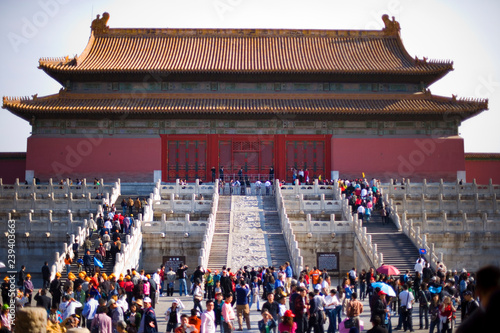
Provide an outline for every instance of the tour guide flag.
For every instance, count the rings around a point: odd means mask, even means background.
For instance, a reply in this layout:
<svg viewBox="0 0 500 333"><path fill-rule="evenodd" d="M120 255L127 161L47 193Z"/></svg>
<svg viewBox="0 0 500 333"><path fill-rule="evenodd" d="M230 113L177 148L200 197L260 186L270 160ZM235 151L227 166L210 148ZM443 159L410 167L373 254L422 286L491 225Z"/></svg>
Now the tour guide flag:
<svg viewBox="0 0 500 333"><path fill-rule="evenodd" d="M420 248L419 251L420 254L423 255L427 254L427 252L425 248Z"/></svg>
<svg viewBox="0 0 500 333"><path fill-rule="evenodd" d="M94 265L98 267L103 268L103 263L96 258L94 256Z"/></svg>

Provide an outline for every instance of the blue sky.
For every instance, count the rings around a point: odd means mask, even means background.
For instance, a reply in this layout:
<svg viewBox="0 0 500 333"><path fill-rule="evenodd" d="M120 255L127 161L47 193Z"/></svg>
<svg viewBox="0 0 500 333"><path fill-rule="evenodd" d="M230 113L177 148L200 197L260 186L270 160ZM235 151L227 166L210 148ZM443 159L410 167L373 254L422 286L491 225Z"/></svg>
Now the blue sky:
<svg viewBox="0 0 500 333"><path fill-rule="evenodd" d="M37 68L39 57L73 56L82 52L90 35L90 23L95 16L106 11L110 13L109 27L198 28L297 28L326 29L382 29L381 17L385 12L400 22L403 41L410 54L431 59L452 59L455 70L430 87L433 94L440 95L489 99L489 110L464 122L460 128L460 134L465 140L465 152L500 152L500 53L498 13L500 13L500 2L488 0L473 1L401 0L360 0L354 1L320 0L147 0L140 1L119 0L3 0L0 4L0 34L2 49L0 53L0 95L5 96L29 96L35 94L42 96L57 93L61 86ZM26 138L30 135L30 125L1 108L0 113L0 151L26 151Z"/></svg>

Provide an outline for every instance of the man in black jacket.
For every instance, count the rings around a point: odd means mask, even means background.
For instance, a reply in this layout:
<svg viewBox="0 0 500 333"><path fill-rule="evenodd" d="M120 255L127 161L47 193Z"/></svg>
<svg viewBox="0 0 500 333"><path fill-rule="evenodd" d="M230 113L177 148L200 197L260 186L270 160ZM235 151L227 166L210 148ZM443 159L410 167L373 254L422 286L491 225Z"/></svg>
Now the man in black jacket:
<svg viewBox="0 0 500 333"><path fill-rule="evenodd" d="M42 265L41 271L43 280L43 288L48 288L50 284L50 269L46 260L43 267Z"/></svg>
<svg viewBox="0 0 500 333"><path fill-rule="evenodd" d="M379 317L380 319L385 318L387 303L385 298L386 294L384 291L380 290L378 293L378 298L374 301L373 306L371 309L371 321L373 324L375 317ZM381 325L380 322L379 325Z"/></svg>
<svg viewBox="0 0 500 333"><path fill-rule="evenodd" d="M269 313L277 323L279 319L279 303L274 300L274 294L272 293L268 293L267 298L269 300L262 305L262 310L267 309Z"/></svg>
<svg viewBox="0 0 500 333"><path fill-rule="evenodd" d="M44 289L39 289L37 294L35 295L34 299L36 302L36 306L45 308L48 311L46 312L50 312L51 302L52 301L51 298L46 295L46 289L42 288Z"/></svg>

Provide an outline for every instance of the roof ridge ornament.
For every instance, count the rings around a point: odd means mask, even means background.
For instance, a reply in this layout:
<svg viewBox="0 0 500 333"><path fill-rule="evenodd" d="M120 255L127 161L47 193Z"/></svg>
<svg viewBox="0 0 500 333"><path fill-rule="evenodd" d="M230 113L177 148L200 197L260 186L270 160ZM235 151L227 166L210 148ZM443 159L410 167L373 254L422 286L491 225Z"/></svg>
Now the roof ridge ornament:
<svg viewBox="0 0 500 333"><path fill-rule="evenodd" d="M382 29L385 35L392 36L398 35L401 29L398 21L396 21L394 15L392 18L392 22L389 18L389 15L385 14L381 17L386 27Z"/></svg>
<svg viewBox="0 0 500 333"><path fill-rule="evenodd" d="M106 25L108 21L110 16L109 13L105 12L102 15L102 19L99 14L95 17L97 18L93 20L91 24L91 29L94 33L95 34L103 34L108 32L109 28L110 27Z"/></svg>

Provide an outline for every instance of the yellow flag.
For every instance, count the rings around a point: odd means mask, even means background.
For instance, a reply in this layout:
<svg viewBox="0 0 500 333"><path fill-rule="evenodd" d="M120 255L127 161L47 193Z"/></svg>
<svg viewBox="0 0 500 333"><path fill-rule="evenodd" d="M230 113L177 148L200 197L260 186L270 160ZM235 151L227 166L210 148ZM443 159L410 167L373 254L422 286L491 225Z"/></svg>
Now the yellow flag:
<svg viewBox="0 0 500 333"><path fill-rule="evenodd" d="M365 178L365 174L366 173L362 172L362 178Z"/></svg>

